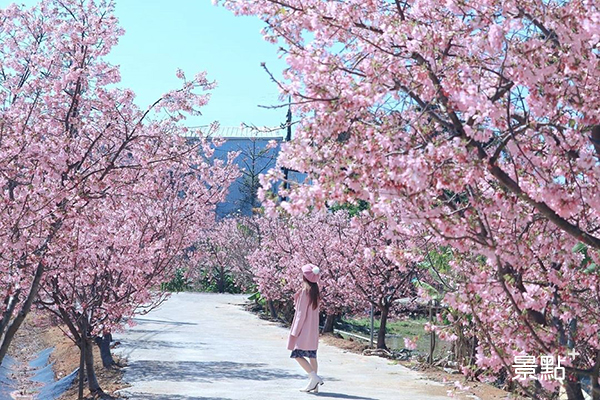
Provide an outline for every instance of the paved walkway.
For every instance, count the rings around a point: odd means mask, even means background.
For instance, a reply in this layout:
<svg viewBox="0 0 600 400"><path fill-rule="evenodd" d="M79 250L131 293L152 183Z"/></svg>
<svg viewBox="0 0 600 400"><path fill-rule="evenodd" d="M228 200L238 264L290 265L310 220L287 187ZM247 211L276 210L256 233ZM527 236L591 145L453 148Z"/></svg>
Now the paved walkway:
<svg viewBox="0 0 600 400"><path fill-rule="evenodd" d="M157 310L136 319L137 325L116 337L122 344L117 351L129 359L124 378L131 386L122 393L131 399L160 400L282 400L308 399L315 395L298 392L306 384L307 378L295 361L290 359L286 348L287 330L243 310L240 306L245 300L246 296L186 293L174 295ZM356 355L321 343L319 350L320 374L325 381L317 397L325 399L373 400L447 400L446 390L441 384L423 379L420 374L381 358Z"/></svg>

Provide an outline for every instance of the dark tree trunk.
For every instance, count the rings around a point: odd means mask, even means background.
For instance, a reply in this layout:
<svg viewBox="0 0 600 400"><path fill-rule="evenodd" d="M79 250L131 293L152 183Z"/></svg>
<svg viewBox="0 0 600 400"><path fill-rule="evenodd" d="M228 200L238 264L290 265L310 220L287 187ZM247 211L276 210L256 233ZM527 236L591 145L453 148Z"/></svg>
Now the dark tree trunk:
<svg viewBox="0 0 600 400"><path fill-rule="evenodd" d="M389 313L390 306L389 304L385 304L379 308L381 312L380 321L380 325L377 338L377 349L383 349L388 350L385 342L386 330L386 326Z"/></svg>
<svg viewBox="0 0 600 400"><path fill-rule="evenodd" d="M86 350L85 341L86 340L80 339L79 343L80 353L79 377L78 388L78 400L83 400L84 391L85 369L85 354Z"/></svg>
<svg viewBox="0 0 600 400"><path fill-rule="evenodd" d="M44 272L44 264L40 261L37 265L32 283L26 298L19 312L10 325L9 325L0 345L0 364L1 364L16 333L28 314L34 301L37 296L40 287L40 283ZM47 249L49 244L52 240L62 225L62 220L59 220L52 223L52 229L45 241L33 254L39 257L43 256ZM3 315L3 323L10 321L10 315ZM59 206L61 209L64 205L64 201ZM5 317L8 318L5 322ZM2 332L0 332L0 338L1 336Z"/></svg>
<svg viewBox="0 0 600 400"><path fill-rule="evenodd" d="M272 318L274 319L278 318L278 314L276 309L272 300L268 300L267 303L268 308Z"/></svg>
<svg viewBox="0 0 600 400"><path fill-rule="evenodd" d="M0 338L2 337L9 322L13 314L19 299L21 289L17 289L14 294L15 295L10 295L5 298L5 310L3 314L2 320L0 322Z"/></svg>
<svg viewBox="0 0 600 400"><path fill-rule="evenodd" d="M38 293L42 276L44 271L44 266L40 261L37 266L33 280L26 299L19 312L12 322L10 324L3 338L0 347L0 362L1 364L8 351L8 349L15 335L31 309L32 304Z"/></svg>
<svg viewBox="0 0 600 400"><path fill-rule="evenodd" d="M591 140L597 155L600 159L600 125L597 125L592 128L592 131L590 137Z"/></svg>
<svg viewBox="0 0 600 400"><path fill-rule="evenodd" d="M591 378L592 388L592 395L593 400L600 400L600 386L598 382L598 381L600 374L600 352L599 350L596 354L596 360L594 366L592 370Z"/></svg>
<svg viewBox="0 0 600 400"><path fill-rule="evenodd" d="M566 391L568 399L569 400L585 400L582 390L580 381L578 380L571 382L568 378L564 380L564 382Z"/></svg>
<svg viewBox="0 0 600 400"><path fill-rule="evenodd" d="M334 329L334 323L336 318L336 314L328 314L325 319L324 326L322 332L325 333L333 333Z"/></svg>
<svg viewBox="0 0 600 400"><path fill-rule="evenodd" d="M220 268L219 271L219 275L217 284L219 293L224 293L225 291L225 276L223 268Z"/></svg>
<svg viewBox="0 0 600 400"><path fill-rule="evenodd" d="M88 382L88 387L91 393L96 394L102 392L95 373L93 355L93 346L91 340L87 339L84 339L85 345L85 363Z"/></svg>
<svg viewBox="0 0 600 400"><path fill-rule="evenodd" d="M98 336L94 339L96 343L99 348L102 362L104 368L110 368L116 365L111 353L110 349L110 345L112 341L112 337L111 333L107 333L102 336Z"/></svg>

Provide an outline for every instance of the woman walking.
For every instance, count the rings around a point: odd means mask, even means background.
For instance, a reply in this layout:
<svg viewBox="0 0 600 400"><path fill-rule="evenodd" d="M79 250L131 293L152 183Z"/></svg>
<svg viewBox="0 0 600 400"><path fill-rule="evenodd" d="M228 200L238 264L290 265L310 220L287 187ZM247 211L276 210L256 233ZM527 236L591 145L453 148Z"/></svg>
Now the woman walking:
<svg viewBox="0 0 600 400"><path fill-rule="evenodd" d="M303 279L303 287L295 296L295 312L288 341L288 349L292 351L291 355L309 375L309 381L307 386L300 391L318 393L318 386L323 384L323 380L317 375L318 370L317 355L318 342L319 338L319 302L320 300L318 283L320 271L318 267L312 264L307 264L302 267Z"/></svg>

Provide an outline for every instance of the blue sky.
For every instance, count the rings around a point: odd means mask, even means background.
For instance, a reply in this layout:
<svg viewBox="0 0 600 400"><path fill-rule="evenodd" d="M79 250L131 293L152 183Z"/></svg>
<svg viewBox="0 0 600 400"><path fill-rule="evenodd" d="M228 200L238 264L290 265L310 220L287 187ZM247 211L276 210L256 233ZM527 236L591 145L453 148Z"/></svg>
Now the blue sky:
<svg viewBox="0 0 600 400"><path fill-rule="evenodd" d="M208 105L202 110L204 116L188 121L189 125L202 125L217 121L223 126L239 126L242 122L259 126L276 126L285 121L286 109L265 110L257 106L279 104L277 87L259 65L265 61L270 70L278 75L285 66L283 60L279 59L277 46L263 41L260 31L264 24L256 17L237 17L224 8L213 6L209 0L116 0L116 14L126 32L109 57L109 61L121 66L122 86L132 88L138 96L136 101L142 108L153 102L163 93L178 86L180 81L175 77L176 68L182 68L189 77L202 70L208 71L208 77L219 82ZM30 0L15 1L29 6L38 2ZM0 0L1 8L14 1Z"/></svg>

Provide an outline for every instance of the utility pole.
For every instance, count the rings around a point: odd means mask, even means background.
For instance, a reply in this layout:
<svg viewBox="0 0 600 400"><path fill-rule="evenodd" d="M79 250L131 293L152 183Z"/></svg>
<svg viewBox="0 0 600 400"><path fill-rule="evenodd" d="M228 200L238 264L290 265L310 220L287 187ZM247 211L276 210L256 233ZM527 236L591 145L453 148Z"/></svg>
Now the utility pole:
<svg viewBox="0 0 600 400"><path fill-rule="evenodd" d="M287 130L286 136L284 141L287 142L291 142L292 130L291 126L292 122L291 101L291 96L289 96L289 102L287 116L286 120ZM284 190L290 189L289 188L289 184L288 180L289 174L289 169L285 167L283 167L284 179L284 184L283 186Z"/></svg>

